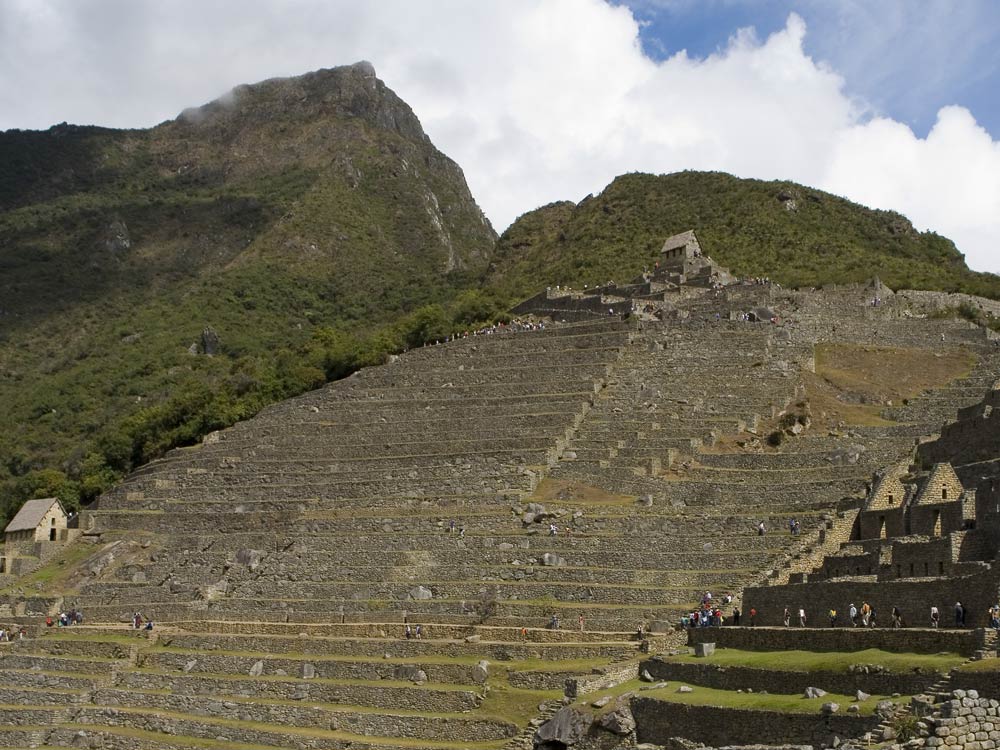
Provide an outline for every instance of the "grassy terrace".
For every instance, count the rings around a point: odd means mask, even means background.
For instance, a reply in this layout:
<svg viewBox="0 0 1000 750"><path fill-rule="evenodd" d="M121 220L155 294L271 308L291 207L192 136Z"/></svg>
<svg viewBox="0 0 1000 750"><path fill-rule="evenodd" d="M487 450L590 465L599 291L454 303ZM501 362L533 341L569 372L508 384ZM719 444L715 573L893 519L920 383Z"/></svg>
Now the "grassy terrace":
<svg viewBox="0 0 1000 750"><path fill-rule="evenodd" d="M794 650L757 652L734 649L718 649L710 657L696 657L690 654L664 657L666 661L709 664L724 667L733 666L781 671L812 672L824 671L833 672L846 672L852 664L879 664L894 672L908 672L918 669L944 673L966 661L966 657L953 653L926 654L908 653L896 653L875 649L870 649L854 652L818 652Z"/></svg>
<svg viewBox="0 0 1000 750"><path fill-rule="evenodd" d="M819 713L821 706L828 702L835 702L841 705L842 709L849 705L857 705L862 716L873 714L879 700L886 700L887 696L873 696L862 702L856 701L853 696L842 695L831 693L819 698L809 699L800 694L745 693L694 686L691 693L676 692L682 683L677 682L659 689L644 691L639 695L665 701L683 703L690 705L710 706L790 713ZM618 686L626 691L638 689L643 684L636 680ZM908 702L908 698L900 697L892 700Z"/></svg>

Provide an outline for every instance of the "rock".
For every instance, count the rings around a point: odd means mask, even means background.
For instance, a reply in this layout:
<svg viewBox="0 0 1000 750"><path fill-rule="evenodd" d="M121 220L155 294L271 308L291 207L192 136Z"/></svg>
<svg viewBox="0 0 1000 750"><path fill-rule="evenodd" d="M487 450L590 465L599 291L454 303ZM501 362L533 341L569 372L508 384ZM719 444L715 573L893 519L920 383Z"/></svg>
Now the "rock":
<svg viewBox="0 0 1000 750"><path fill-rule="evenodd" d="M485 684L489 675L489 662L485 660L481 660L472 670L472 679L478 684Z"/></svg>
<svg viewBox="0 0 1000 750"><path fill-rule="evenodd" d="M577 456L576 451L566 450L562 456L563 460L576 460Z"/></svg>
<svg viewBox="0 0 1000 750"><path fill-rule="evenodd" d="M707 657L713 655L715 652L715 642L700 642L695 644L694 649L694 655L697 657Z"/></svg>
<svg viewBox="0 0 1000 750"><path fill-rule="evenodd" d="M804 693L804 697L810 699L818 698L827 695L827 691L814 687L807 687Z"/></svg>
<svg viewBox="0 0 1000 750"><path fill-rule="evenodd" d="M654 679L648 671L649 670L642 670L640 674L640 680L647 682L654 682Z"/></svg>
<svg viewBox="0 0 1000 750"><path fill-rule="evenodd" d="M871 695L866 693L859 689L855 692L855 700L860 702L870 699Z"/></svg>
<svg viewBox="0 0 1000 750"><path fill-rule="evenodd" d="M829 715L838 712L840 708L839 704L832 702L828 702L821 705L821 712L826 715Z"/></svg>
<svg viewBox="0 0 1000 750"><path fill-rule="evenodd" d="M264 664L262 660L257 660L252 666L249 671L249 676L256 677L262 675L264 668Z"/></svg>
<svg viewBox="0 0 1000 750"><path fill-rule="evenodd" d="M428 589L421 585L419 585L409 590L408 597L413 600L429 600L433 598L433 593Z"/></svg>
<svg viewBox="0 0 1000 750"><path fill-rule="evenodd" d="M219 352L221 347L221 342L218 334L212 327L207 327L203 329L200 340L200 351L209 356L213 356Z"/></svg>
<svg viewBox="0 0 1000 750"><path fill-rule="evenodd" d="M678 693L692 693L694 689L689 686L685 685L680 685L677 690Z"/></svg>
<svg viewBox="0 0 1000 750"><path fill-rule="evenodd" d="M890 741L896 738L896 732L891 726L887 726L883 728L881 736L883 741Z"/></svg>
<svg viewBox="0 0 1000 750"><path fill-rule="evenodd" d="M464 639L466 643L479 643L481 640L481 635L477 634L473 634L468 636Z"/></svg>
<svg viewBox="0 0 1000 750"><path fill-rule="evenodd" d="M861 711L858 705L850 705L847 709L847 713L852 714L857 714Z"/></svg>
<svg viewBox="0 0 1000 750"><path fill-rule="evenodd" d="M260 565L263 558L263 554L260 550L246 549L239 549L235 556L235 562L248 568L251 572L256 571Z"/></svg>
<svg viewBox="0 0 1000 750"><path fill-rule="evenodd" d="M310 663L303 663L301 667L301 675L302 679L312 679L316 677L315 667Z"/></svg>
<svg viewBox="0 0 1000 750"><path fill-rule="evenodd" d="M146 574L142 571L136 571L131 578L132 583L146 583Z"/></svg>
<svg viewBox="0 0 1000 750"><path fill-rule="evenodd" d="M592 715L580 711L572 707L565 707L560 710L539 728L534 735L534 742L536 746L541 745L557 746L555 742L567 747L575 744L584 737L593 722Z"/></svg>
<svg viewBox="0 0 1000 750"><path fill-rule="evenodd" d="M595 701L590 705L597 708L602 708L607 705L611 702L612 698L611 696L603 696L603 697Z"/></svg>
<svg viewBox="0 0 1000 750"><path fill-rule="evenodd" d="M427 682L427 675L423 670L417 669L410 678L410 682L411 681L416 684L422 684Z"/></svg>
<svg viewBox="0 0 1000 750"><path fill-rule="evenodd" d="M616 703L615 708L599 718L597 725L615 734L623 736L631 734L636 729L636 722L629 708L627 701L619 699Z"/></svg>
<svg viewBox="0 0 1000 750"><path fill-rule="evenodd" d="M547 552L542 555L540 559L541 564L545 566L560 567L566 566L566 560L557 554Z"/></svg>
<svg viewBox="0 0 1000 750"><path fill-rule="evenodd" d="M653 507L653 499L652 495L646 494L637 498L636 503L644 507Z"/></svg>
<svg viewBox="0 0 1000 750"><path fill-rule="evenodd" d="M184 664L183 671L187 673L191 672L198 663L197 659L191 659Z"/></svg>

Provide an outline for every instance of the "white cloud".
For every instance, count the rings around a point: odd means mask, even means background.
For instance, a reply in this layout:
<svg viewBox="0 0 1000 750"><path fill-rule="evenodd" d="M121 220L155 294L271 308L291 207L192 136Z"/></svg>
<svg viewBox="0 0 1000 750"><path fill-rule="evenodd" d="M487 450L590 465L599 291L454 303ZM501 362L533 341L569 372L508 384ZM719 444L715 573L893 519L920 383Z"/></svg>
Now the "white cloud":
<svg viewBox="0 0 1000 750"><path fill-rule="evenodd" d="M0 127L42 127L64 120L122 126L147 126L221 94L232 85L367 59L373 61L381 78L414 108L434 142L463 166L474 194L499 230L524 211L554 200L578 199L626 171L668 172L683 169L721 169L743 176L792 179L828 189L869 205L902 211L921 229L931 228L954 239L976 269L1000 271L1000 146L964 108L945 107L927 138L917 138L905 125L871 114L866 105L851 96L841 75L803 53L805 23L792 14L784 29L762 40L749 31L736 32L725 49L702 60L681 53L657 64L642 54L637 23L628 10L596 0L506 0L496 3L326 0L290 0L281 4L231 0L217 2L130 0L79 3L72 0L0 0Z"/></svg>

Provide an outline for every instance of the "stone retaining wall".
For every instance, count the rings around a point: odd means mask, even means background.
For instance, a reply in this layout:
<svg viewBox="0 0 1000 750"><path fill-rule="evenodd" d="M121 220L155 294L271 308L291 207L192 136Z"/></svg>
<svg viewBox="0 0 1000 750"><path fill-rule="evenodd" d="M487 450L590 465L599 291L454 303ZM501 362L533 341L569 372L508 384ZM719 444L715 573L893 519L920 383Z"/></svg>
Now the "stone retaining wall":
<svg viewBox="0 0 1000 750"><path fill-rule="evenodd" d="M688 629L689 645L704 642L715 642L717 647L762 651L784 650L829 651L858 651L872 648L895 652L937 653L952 652L970 656L976 651L979 637L974 630L933 629L845 628L826 629L822 628L744 627L698 628Z"/></svg>
<svg viewBox="0 0 1000 750"><path fill-rule="evenodd" d="M682 737L716 747L738 745L794 743L815 745L829 744L833 737L857 737L877 726L881 719L874 716L852 716L841 714L826 716L816 713L785 713L691 705L657 700L652 698L634 697L631 701L631 709L636 722L636 738L638 742L666 745L672 737Z"/></svg>

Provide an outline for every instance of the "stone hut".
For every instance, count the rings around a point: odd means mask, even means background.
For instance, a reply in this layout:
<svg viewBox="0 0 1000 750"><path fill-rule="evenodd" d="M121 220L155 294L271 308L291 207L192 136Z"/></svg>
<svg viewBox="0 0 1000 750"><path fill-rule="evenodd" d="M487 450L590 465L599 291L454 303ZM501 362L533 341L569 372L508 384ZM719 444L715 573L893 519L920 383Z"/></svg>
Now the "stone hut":
<svg viewBox="0 0 1000 750"><path fill-rule="evenodd" d="M657 280L679 285L684 284L697 287L712 287L729 285L735 282L735 278L724 268L718 265L704 253L694 231L690 230L667 239L662 247L660 257L660 267Z"/></svg>
<svg viewBox="0 0 1000 750"><path fill-rule="evenodd" d="M69 517L58 498L41 498L27 501L4 530L4 556L0 560L0 573L22 574L39 565L56 549L77 536L68 528Z"/></svg>
<svg viewBox="0 0 1000 750"><path fill-rule="evenodd" d="M902 480L908 472L908 466L904 464L890 468L875 482L864 507L859 515L858 528L858 537L862 539L873 539L903 536L905 532L904 508L909 490Z"/></svg>

